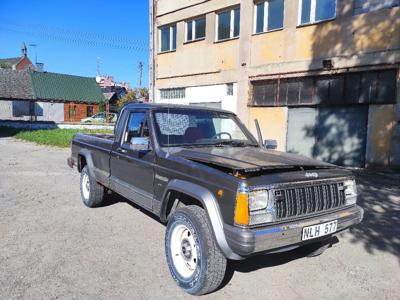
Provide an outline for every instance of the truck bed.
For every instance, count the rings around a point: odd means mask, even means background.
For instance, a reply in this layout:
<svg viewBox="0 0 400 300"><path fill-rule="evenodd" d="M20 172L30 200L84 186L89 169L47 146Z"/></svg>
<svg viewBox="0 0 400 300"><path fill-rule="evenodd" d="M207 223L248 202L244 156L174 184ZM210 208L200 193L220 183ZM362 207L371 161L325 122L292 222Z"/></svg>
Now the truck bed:
<svg viewBox="0 0 400 300"><path fill-rule="evenodd" d="M81 134L76 134L73 138L72 143L78 145L85 146L92 146L98 148L103 148L103 150L107 151L111 150L112 145L114 141L114 135L112 134L89 134L83 133Z"/></svg>
<svg viewBox="0 0 400 300"><path fill-rule="evenodd" d="M85 153L89 152L92 159L93 165L93 170L96 176L97 180L103 184L103 185L108 186L108 181L110 173L110 155L114 141L114 135L110 134L76 134L72 140L72 155L73 160L77 163L79 154L85 152Z"/></svg>

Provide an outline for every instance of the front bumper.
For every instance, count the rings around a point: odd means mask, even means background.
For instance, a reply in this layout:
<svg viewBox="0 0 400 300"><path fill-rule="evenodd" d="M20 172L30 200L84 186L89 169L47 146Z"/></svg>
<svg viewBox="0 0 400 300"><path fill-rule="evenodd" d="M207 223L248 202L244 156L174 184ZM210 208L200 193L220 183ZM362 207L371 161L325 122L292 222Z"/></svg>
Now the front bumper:
<svg viewBox="0 0 400 300"><path fill-rule="evenodd" d="M363 218L363 209L356 205L341 210L305 219L285 222L286 223L272 225L259 228L250 229L246 229L224 224L224 231L228 244L235 253L245 257L253 254L265 252L276 252L289 250L306 243L311 243L328 237L330 236L326 236L302 242L302 229L307 226L319 224L335 220L339 221L337 230L334 234L346 229L351 226L360 223Z"/></svg>

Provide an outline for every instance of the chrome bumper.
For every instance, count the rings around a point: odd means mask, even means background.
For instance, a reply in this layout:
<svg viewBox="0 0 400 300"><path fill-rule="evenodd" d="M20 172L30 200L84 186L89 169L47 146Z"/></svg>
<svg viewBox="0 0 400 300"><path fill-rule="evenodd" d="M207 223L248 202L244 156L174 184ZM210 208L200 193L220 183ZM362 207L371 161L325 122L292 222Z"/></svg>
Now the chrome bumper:
<svg viewBox="0 0 400 300"><path fill-rule="evenodd" d="M353 225L360 223L363 218L363 209L356 205L341 210L301 220L291 221L277 225L273 225L260 228L250 229L245 229L224 224L224 230L228 244L234 252L241 256L247 256L258 253L265 252L278 252L292 249L300 245L317 241L328 237L330 235L310 240L302 241L302 229L307 226L319 224L335 220L339 221L337 230L333 235Z"/></svg>

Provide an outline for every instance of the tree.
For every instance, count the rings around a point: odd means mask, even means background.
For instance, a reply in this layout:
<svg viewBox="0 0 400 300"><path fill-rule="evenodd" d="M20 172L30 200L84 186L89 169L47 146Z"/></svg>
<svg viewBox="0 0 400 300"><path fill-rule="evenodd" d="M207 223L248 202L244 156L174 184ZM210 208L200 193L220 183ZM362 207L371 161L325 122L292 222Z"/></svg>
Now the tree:
<svg viewBox="0 0 400 300"><path fill-rule="evenodd" d="M145 87L140 88L138 90L139 98L143 98L147 100L149 99L149 93L147 88Z"/></svg>
<svg viewBox="0 0 400 300"><path fill-rule="evenodd" d="M125 104L131 102L135 102L142 101L143 99L147 100L149 99L149 95L148 90L146 87L141 87L143 88L135 88L131 90L125 95L119 99L117 103L118 107L118 108L122 108Z"/></svg>
<svg viewBox="0 0 400 300"><path fill-rule="evenodd" d="M125 95L119 99L117 103L118 107L119 109L127 103L131 102L135 102L137 98L137 91L138 90L134 89L130 91Z"/></svg>
<svg viewBox="0 0 400 300"><path fill-rule="evenodd" d="M101 101L99 104L99 112L105 112L106 110L106 101Z"/></svg>
<svg viewBox="0 0 400 300"><path fill-rule="evenodd" d="M11 66L5 63L0 63L0 69L11 69Z"/></svg>

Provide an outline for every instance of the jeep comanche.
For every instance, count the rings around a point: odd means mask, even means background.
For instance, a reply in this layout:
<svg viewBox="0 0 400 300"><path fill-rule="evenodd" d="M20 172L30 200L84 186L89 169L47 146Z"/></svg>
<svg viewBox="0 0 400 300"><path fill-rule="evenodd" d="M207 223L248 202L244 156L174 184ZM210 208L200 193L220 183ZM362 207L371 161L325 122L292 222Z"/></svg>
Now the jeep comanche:
<svg viewBox="0 0 400 300"><path fill-rule="evenodd" d="M166 225L165 244L166 259L173 279L188 293L198 295L211 292L218 288L224 277L227 259L241 260L250 256L291 250L298 247L310 248L310 255L320 254L331 242L333 235L362 221L364 211L356 204L357 192L355 180L350 170L297 155L266 149L261 141L257 141L233 113L227 111L187 106L144 104L127 104L121 111L115 127L115 135L76 134L73 139L71 157L67 159L70 167L76 166L80 174L80 189L83 202L88 207L101 206L106 192L111 191L121 195L157 216Z"/></svg>

